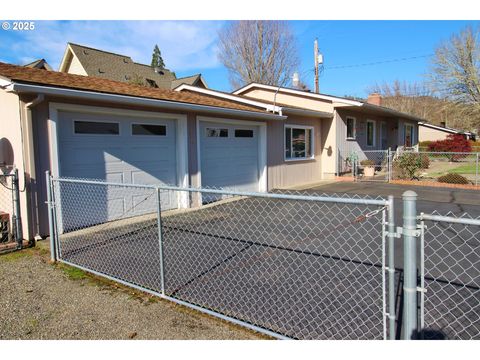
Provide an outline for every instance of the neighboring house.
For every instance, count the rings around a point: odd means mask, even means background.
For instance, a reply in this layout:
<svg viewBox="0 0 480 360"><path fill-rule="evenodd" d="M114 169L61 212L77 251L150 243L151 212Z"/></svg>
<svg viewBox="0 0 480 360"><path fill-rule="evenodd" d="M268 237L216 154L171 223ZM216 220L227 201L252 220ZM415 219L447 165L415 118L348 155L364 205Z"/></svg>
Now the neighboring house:
<svg viewBox="0 0 480 360"><path fill-rule="evenodd" d="M20 193L23 233L26 238L48 235L45 171L49 170L56 176L98 179L122 183L172 184L180 186L210 186L252 191L262 191L314 182L322 178L322 162L311 159L320 159L324 145L322 122L331 120L332 113L254 100L229 94L225 97L188 91L177 91L139 86L97 77L90 77L0 63L0 99L2 136L12 144L14 162L20 173L20 187L25 190ZM95 195L97 206L105 206L105 221L109 220L110 211L131 208L135 202L134 195L130 192L121 198L112 198L106 193ZM177 199L167 192L161 197L164 208L188 207L198 205L184 193ZM290 154L284 152L284 127L291 129ZM78 221L90 215L87 207ZM311 160L304 162L295 161L301 156ZM96 215L102 209L95 208Z"/></svg>
<svg viewBox="0 0 480 360"><path fill-rule="evenodd" d="M458 134L462 135L467 139L475 141L476 137L474 133L460 130L444 126L446 125L443 122L441 126L423 122L419 122L419 142L428 141L433 141L442 140L446 139L448 135L452 134L456 135Z"/></svg>
<svg viewBox="0 0 480 360"><path fill-rule="evenodd" d="M45 59L40 59L25 65L23 66L28 67L40 69L52 71L53 70L51 66L47 63Z"/></svg>
<svg viewBox="0 0 480 360"><path fill-rule="evenodd" d="M121 82L139 84L154 88L171 89L178 86L183 83L203 87L207 87L206 83L200 74L178 79L174 73L167 69L153 68L149 65L134 62L131 57L124 55L109 52L68 42L60 67L59 71L66 73L103 78Z"/></svg>
<svg viewBox="0 0 480 360"><path fill-rule="evenodd" d="M380 106L381 98L379 94L372 94L367 102L347 99L339 97L287 88L252 83L229 94L211 90L195 88L187 85L180 86L176 91L190 91L226 99L238 95L238 101L250 101L265 102L302 111L312 111L310 118L295 122L288 118L285 122L283 132L275 134L277 143L284 146L281 155L279 149L269 155L282 171L279 176L283 176L281 186L292 186L298 183L312 183L321 179L333 178L347 171L347 159L353 153L359 154L360 160L367 158L380 159L380 151L390 149L395 150L399 147L412 147L418 142L418 123L421 119L387 108ZM298 152L297 143L302 144ZM323 114L315 117L315 112ZM293 178L286 177L285 173ZM307 151L302 150L306 147Z"/></svg>

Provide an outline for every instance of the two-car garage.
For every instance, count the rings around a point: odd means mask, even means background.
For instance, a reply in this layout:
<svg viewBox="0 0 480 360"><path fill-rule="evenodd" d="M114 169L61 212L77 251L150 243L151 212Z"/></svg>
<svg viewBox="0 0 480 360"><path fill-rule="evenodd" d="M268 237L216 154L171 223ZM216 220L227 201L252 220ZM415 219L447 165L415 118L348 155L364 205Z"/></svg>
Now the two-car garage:
<svg viewBox="0 0 480 360"><path fill-rule="evenodd" d="M128 110L113 111L110 109L60 104L51 110L56 141L57 165L56 173L63 177L96 179L114 183L137 184L148 184L226 188L241 191L266 191L266 161L265 124L260 122L250 122L234 120L196 117L196 122L188 124L186 116L175 114L162 114ZM108 195L109 213L113 218L125 212L135 215L142 213L141 198L129 193L118 196L121 192L110 191ZM162 206L169 209L188 206L170 192L165 192L162 196ZM197 168L199 174L197 183L189 183L189 170ZM189 125L197 128L197 139L187 139ZM188 157L195 148L197 152L197 164L193 165Z"/></svg>

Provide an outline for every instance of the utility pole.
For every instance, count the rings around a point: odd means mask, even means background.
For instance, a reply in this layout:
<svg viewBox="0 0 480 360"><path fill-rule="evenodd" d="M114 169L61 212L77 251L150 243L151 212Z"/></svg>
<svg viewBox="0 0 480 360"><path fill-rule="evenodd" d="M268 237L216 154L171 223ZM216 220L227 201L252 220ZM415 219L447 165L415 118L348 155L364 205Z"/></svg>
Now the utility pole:
<svg viewBox="0 0 480 360"><path fill-rule="evenodd" d="M319 93L319 73L318 54L318 41L319 40L315 39L314 44L314 60L315 68L314 73L315 71L314 87L315 93Z"/></svg>

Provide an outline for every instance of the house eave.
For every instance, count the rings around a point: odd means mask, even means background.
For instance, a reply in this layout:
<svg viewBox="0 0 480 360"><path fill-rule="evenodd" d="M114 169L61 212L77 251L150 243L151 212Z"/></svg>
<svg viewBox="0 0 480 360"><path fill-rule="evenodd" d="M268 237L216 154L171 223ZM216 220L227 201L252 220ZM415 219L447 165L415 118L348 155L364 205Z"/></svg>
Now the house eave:
<svg viewBox="0 0 480 360"><path fill-rule="evenodd" d="M188 103L157 99L138 97L126 95L106 93L83 90L46 86L42 85L13 82L7 89L17 93L32 93L80 99L102 101L116 103L157 107L174 110L206 112L213 114L251 118L267 120L285 120L287 116L283 116L265 112L265 113L253 111L234 109L205 105Z"/></svg>

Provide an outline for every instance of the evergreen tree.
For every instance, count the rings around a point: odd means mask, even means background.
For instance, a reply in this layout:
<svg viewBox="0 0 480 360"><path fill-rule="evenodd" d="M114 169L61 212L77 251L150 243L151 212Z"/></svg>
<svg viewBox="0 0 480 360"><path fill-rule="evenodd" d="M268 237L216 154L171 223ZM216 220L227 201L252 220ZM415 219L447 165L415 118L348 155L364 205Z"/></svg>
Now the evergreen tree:
<svg viewBox="0 0 480 360"><path fill-rule="evenodd" d="M151 64L152 68L159 67L160 69L164 69L165 68L165 64L161 55L161 52L158 46L159 45L155 45L152 56L152 60Z"/></svg>

